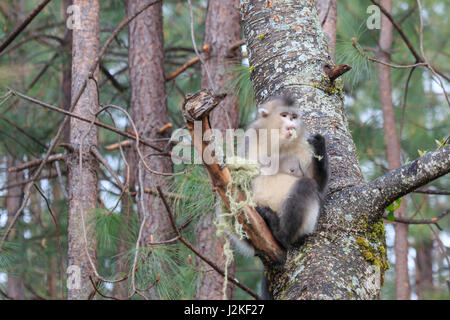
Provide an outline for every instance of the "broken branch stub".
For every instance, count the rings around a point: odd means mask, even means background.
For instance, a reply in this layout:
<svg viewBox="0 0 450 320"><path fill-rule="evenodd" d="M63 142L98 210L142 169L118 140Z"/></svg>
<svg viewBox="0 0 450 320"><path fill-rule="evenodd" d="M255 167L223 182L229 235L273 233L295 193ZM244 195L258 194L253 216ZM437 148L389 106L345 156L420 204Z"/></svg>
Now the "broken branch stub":
<svg viewBox="0 0 450 320"><path fill-rule="evenodd" d="M203 159L204 150L215 141L206 141L202 138L206 132L211 129L209 119L209 113L225 98L225 94L217 95L213 95L209 90L201 90L192 95L187 95L182 109L183 115L192 138L195 147ZM243 228L260 257L264 263L282 263L285 258L285 253L279 246L261 216L251 206L246 206L242 212L237 217L238 221L243 225ZM224 202L225 206L229 209L230 202L226 194L227 188L232 179L228 166L224 166L215 162L208 164L203 161L209 173L215 188ZM202 121L202 133L202 137L195 137L194 130L194 121ZM244 193L238 189L238 199L243 202L246 199ZM233 194L235 187L231 186Z"/></svg>

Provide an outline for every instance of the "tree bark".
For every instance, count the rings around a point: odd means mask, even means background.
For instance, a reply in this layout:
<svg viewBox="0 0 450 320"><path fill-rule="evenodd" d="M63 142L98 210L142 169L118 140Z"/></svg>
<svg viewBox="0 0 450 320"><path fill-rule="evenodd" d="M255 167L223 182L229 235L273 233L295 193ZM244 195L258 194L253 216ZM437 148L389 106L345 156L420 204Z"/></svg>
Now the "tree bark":
<svg viewBox="0 0 450 320"><path fill-rule="evenodd" d="M98 178L97 174L98 163L89 150L97 144L97 127L85 122L72 118L70 122L70 142L75 151L67 156L69 198L68 205L68 267L77 266L80 271L80 286L68 287L68 300L83 300L88 298L93 289L88 276L94 276L94 268L96 264L96 237L93 219L96 213L98 194ZM93 118L93 114L98 110L98 94L95 82L98 78L98 67L93 75L93 79L89 79L89 69L94 63L99 51L100 30L99 17L99 0L74 0L74 5L79 7L82 19L82 28L73 30L72 73L72 104L77 96L85 81L88 80L86 88L74 109L74 113ZM80 166L80 150L82 154L82 160ZM69 279L76 274L68 275Z"/></svg>
<svg viewBox="0 0 450 320"><path fill-rule="evenodd" d="M134 148L127 148L126 155L129 168L129 192L123 196L121 204L121 209L122 221L124 221L124 227L120 229L119 242L117 248L118 260L116 264L116 273L119 277L123 277L130 272L130 262L127 258L128 256L127 252L130 250L129 231L131 227L130 223L131 221L131 217L134 213L134 206L135 202L131 195L136 190L135 186L136 182L137 172L135 162L136 161ZM114 296L120 298L124 298L128 297L129 293L128 281L125 280L114 284ZM126 171L123 176L126 177Z"/></svg>
<svg viewBox="0 0 450 320"><path fill-rule="evenodd" d="M230 56L229 46L240 39L241 29L239 7L239 0L209 0L206 14L204 43L210 45L207 58L202 68L202 88L213 88L218 93L230 93L217 107L211 114L210 118L213 128L221 130L224 135L226 129L238 128L239 122L239 110L238 99L228 91L231 80L231 69L240 55ZM196 230L196 242L199 252L207 256L218 265L225 269L225 257L223 253L224 239L216 236L216 229L214 225L214 213L206 213ZM222 288L224 279L215 272L202 261L198 261L198 266L202 271L196 291L196 299L222 299ZM227 298L231 300L233 293L233 286L230 282L227 291ZM228 274L234 277L234 262L229 267ZM209 83L207 72L209 72L213 83Z"/></svg>
<svg viewBox="0 0 450 320"><path fill-rule="evenodd" d="M239 121L239 114L238 101L237 97L232 94L229 87L232 77L231 70L234 64L239 63L237 58L241 56L236 49L234 53L229 51L230 46L237 41L241 39L241 29L239 9L239 0L209 0L206 13L204 43L210 45L210 49L206 54L205 65L202 65L202 88L213 89L215 93L230 93L212 112L210 116L211 124L213 128L221 130L225 133L225 129L237 128ZM206 69L208 69L212 83L209 82Z"/></svg>
<svg viewBox="0 0 450 320"><path fill-rule="evenodd" d="M160 129L169 122L166 90L165 85L164 64L162 3L157 3L146 10L130 23L129 30L129 62L131 97L131 115L136 125L140 137L150 139L165 138L170 137L170 129L160 133ZM156 242L163 241L173 237L174 233L167 213L160 198L153 194L143 192L143 201L137 200L139 217L141 222L145 219L140 246L149 247L152 239ZM139 185L139 196L141 196L141 188L154 190L158 186L166 187L167 181L164 177L150 172L146 169L140 158L136 156L136 164L138 175L142 174L142 185ZM154 171L169 173L173 171L172 163L170 157L147 157L148 154L155 153L153 149L146 147L142 147L143 154L146 162ZM148 2L141 0L128 0L127 5L127 14L131 15ZM158 267L162 270L161 277L169 276L170 270L166 269L163 263ZM154 144L162 149L166 146L164 142ZM150 296L154 299L158 298L153 289ZM137 178L137 183L141 180Z"/></svg>
<svg viewBox="0 0 450 320"><path fill-rule="evenodd" d="M333 61L335 61L335 55L336 35L337 13L337 0L317 0L317 8L320 22L322 26L324 35L327 42L330 56Z"/></svg>
<svg viewBox="0 0 450 320"><path fill-rule="evenodd" d="M251 75L256 101L260 103L275 95L290 95L302 109L302 119L310 133L321 133L325 138L330 161L330 181L328 194L319 220L316 232L305 239L301 246L288 251L286 264L268 266L272 292L275 299L375 299L379 297L385 271L388 267L385 245L384 227L381 219L387 206L394 200L450 171L450 145L430 153L369 183L364 183L358 162L355 146L349 131L343 103L342 89L336 82L330 83L323 71L323 65L332 63L329 57L327 43L322 32L314 1L303 0L297 1L258 1L241 0L241 10L248 47Z"/></svg>
<svg viewBox="0 0 450 320"><path fill-rule="evenodd" d="M433 258L433 241L428 241L416 247L416 280L417 294L419 299L423 299L425 295L433 290L433 272L432 268Z"/></svg>
<svg viewBox="0 0 450 320"><path fill-rule="evenodd" d="M8 273L7 293L12 299L21 300L25 298L25 292L23 275L21 274L20 267L13 272ZM6 208L8 215L8 221L13 218L20 206L24 195L23 186L18 186L8 189L6 201ZM13 52L12 56L16 63L16 71L17 73L16 84L19 88L23 88L25 83L25 78L24 60L20 53ZM16 21L22 22L25 18L24 0L17 1L12 1L11 4L12 18ZM24 180L24 172L9 172L8 170L7 179L8 185L13 185ZM8 168L14 167L19 165L22 163L12 155L8 155L6 159ZM19 102L19 108L23 108L22 102ZM20 236L17 232L14 236L18 237ZM10 240L13 240L13 236L10 236Z"/></svg>
<svg viewBox="0 0 450 320"><path fill-rule="evenodd" d="M7 292L9 297L16 300L23 300L25 297L25 293L24 284L22 276L19 271L21 269L19 268L14 272L8 272ZM13 217L19 208L22 201L24 195L22 186L18 185L20 186L9 188L6 199L6 209L9 217ZM24 176L23 172L8 172L7 177L7 185L13 185L19 182L24 180ZM14 159L10 154L7 158L7 163L8 167L13 167L21 164L19 160ZM13 234L11 234L10 239L12 242L13 238ZM15 237L19 237L19 234L15 233Z"/></svg>
<svg viewBox="0 0 450 320"><path fill-rule="evenodd" d="M394 108L392 100L392 93L390 73L390 67L382 64L377 65L378 70L379 90L381 106L383 115L384 137L386 149L386 154L390 171L401 166L400 157L401 147L400 138L397 131ZM395 258L396 288L396 297L400 300L408 300L410 297L410 292L408 266L408 224L395 223ZM393 35L393 26L387 17L383 15L381 21L381 27L379 39L379 47L377 55L379 60L385 62L389 63L391 54ZM400 218L407 218L406 202L404 200L396 212L396 216ZM390 13L392 13L392 0L382 0L381 5Z"/></svg>
<svg viewBox="0 0 450 320"><path fill-rule="evenodd" d="M69 110L71 103L71 92L72 70L71 66L72 38L72 30L67 28L66 27L63 42L62 76L61 82L62 92L62 97L61 101L63 109ZM67 13L67 8L73 4L73 0L64 0L64 14L63 12L64 21L67 21L68 18ZM70 135L70 127L66 126L64 130L64 142L68 143Z"/></svg>

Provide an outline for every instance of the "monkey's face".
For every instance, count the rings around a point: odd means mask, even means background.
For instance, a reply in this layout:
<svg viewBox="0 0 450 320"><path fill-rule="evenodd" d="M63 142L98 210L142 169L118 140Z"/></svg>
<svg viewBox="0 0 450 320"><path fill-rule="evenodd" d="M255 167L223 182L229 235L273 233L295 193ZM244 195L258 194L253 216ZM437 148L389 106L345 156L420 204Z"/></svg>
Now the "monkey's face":
<svg viewBox="0 0 450 320"><path fill-rule="evenodd" d="M280 134L281 138L284 138L289 140L296 139L300 133L299 131L301 125L301 121L298 114L295 112L282 111L276 116L280 117Z"/></svg>
<svg viewBox="0 0 450 320"><path fill-rule="evenodd" d="M299 139L304 139L305 130L300 117L300 109L292 105L287 104L283 99L274 99L262 105L258 109L258 116L256 121L252 125L253 128L259 130L264 129L268 130L267 134L271 143L277 145L282 148L289 148L293 143L297 143ZM276 137L271 135L272 130L276 130L278 134L276 138L277 142L272 140Z"/></svg>

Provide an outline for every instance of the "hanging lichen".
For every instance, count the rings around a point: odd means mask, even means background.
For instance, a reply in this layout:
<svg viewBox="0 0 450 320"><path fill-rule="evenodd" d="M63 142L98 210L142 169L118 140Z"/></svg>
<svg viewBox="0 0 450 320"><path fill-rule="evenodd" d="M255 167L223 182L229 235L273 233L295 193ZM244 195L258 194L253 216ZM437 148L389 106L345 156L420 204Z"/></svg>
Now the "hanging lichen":
<svg viewBox="0 0 450 320"><path fill-rule="evenodd" d="M231 233L238 235L240 239L248 238L241 223L238 222L237 215L247 206L255 207L252 199L251 190L252 180L259 175L259 165L253 161L238 157L231 157L225 160L230 170L232 179L227 187L226 193L229 203L229 211L221 199L220 204L220 212L218 212L215 222L217 235L225 238L224 250L225 262L225 273L223 289L223 299L227 298L226 293L227 283L228 267L233 260L233 252L230 244L230 240L226 234ZM241 202L238 198L238 190L244 192L246 200Z"/></svg>

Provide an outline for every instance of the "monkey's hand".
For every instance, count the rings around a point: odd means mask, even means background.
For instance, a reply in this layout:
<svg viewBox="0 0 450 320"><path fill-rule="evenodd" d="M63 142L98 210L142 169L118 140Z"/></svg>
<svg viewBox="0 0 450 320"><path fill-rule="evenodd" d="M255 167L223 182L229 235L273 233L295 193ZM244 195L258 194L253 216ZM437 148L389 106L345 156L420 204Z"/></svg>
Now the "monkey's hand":
<svg viewBox="0 0 450 320"><path fill-rule="evenodd" d="M308 138L308 143L312 146L314 154L313 161L314 170L314 174L313 178L317 183L319 187L319 191L322 192L325 190L328 183L329 173L329 165L325 142L325 138L320 134L316 134Z"/></svg>
<svg viewBox="0 0 450 320"><path fill-rule="evenodd" d="M308 138L308 142L313 148L314 153L316 157L320 157L322 160L326 153L325 140L323 136L319 134L316 134Z"/></svg>

